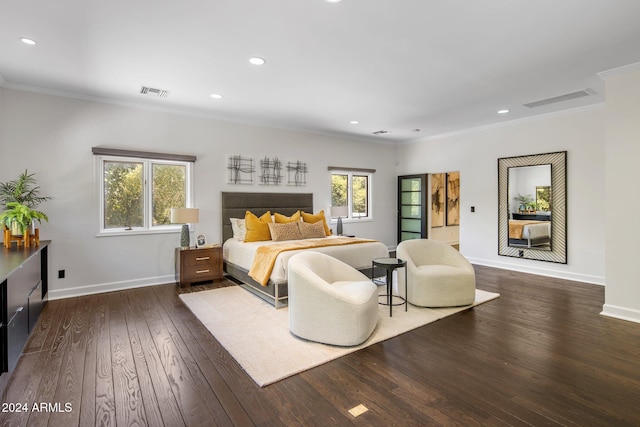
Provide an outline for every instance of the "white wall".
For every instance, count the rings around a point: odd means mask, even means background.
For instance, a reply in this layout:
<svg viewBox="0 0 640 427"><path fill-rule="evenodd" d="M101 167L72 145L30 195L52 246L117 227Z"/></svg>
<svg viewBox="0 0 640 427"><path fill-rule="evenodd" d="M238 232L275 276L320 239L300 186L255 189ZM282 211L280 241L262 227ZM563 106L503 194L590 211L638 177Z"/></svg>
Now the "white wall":
<svg viewBox="0 0 640 427"><path fill-rule="evenodd" d="M601 106L483 128L403 145L398 148L399 174L424 173L446 170L459 170L461 183L460 251L474 263L600 284L605 282L604 179L604 131L605 107ZM568 261L566 265L498 256L497 182L497 158L561 151L567 150ZM475 207L475 213L470 212L471 205Z"/></svg>
<svg viewBox="0 0 640 427"><path fill-rule="evenodd" d="M636 64L629 72L614 73L606 78L607 98L607 116L605 162L606 197L605 201L607 209L606 220L606 260L607 282L605 293L605 303L602 314L614 317L640 322L640 250L638 244L640 240L640 229L639 222L635 213L640 212L640 197L638 197L638 184L640 180L640 168L638 164L640 156L640 64Z"/></svg>
<svg viewBox="0 0 640 427"><path fill-rule="evenodd" d="M345 232L377 239L390 246L395 245L395 198L396 174L394 146L361 142L319 135L239 124L150 110L33 93L2 88L0 92L0 116L3 124L0 128L0 183L12 179L25 169L35 172L43 194L55 197L41 206L51 220L41 226L41 238L52 241L50 249L50 299L174 281L173 250L179 243L179 233L106 237L95 237L98 230L98 201L94 159L90 148L95 146L196 155L195 178L195 205L200 208L200 223L195 226L195 232L205 234L210 242L219 242L221 233L219 201L221 191L313 192L316 211L330 206L330 181L327 166L376 168L373 180L373 221L345 224ZM227 156L235 154L255 157L276 156L283 160L300 160L308 163L307 187L244 185L226 184ZM66 279L57 279L58 269L66 269Z"/></svg>

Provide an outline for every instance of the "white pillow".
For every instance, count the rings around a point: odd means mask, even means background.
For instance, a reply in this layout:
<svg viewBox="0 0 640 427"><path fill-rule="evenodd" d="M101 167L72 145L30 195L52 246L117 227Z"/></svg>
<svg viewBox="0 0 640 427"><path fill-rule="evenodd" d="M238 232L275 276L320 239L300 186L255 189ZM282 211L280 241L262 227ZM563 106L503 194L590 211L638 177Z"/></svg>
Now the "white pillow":
<svg viewBox="0 0 640 427"><path fill-rule="evenodd" d="M229 218L232 225L233 235L233 239L244 241L246 234L246 223L244 218Z"/></svg>

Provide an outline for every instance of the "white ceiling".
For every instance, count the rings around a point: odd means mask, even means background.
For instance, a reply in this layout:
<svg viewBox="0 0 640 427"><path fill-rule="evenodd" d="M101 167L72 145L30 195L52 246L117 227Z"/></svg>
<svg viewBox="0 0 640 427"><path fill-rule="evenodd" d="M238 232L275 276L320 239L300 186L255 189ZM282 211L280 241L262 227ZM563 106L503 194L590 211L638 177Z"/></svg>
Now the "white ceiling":
<svg viewBox="0 0 640 427"><path fill-rule="evenodd" d="M0 86L48 92L128 104L149 105L164 109L242 122L386 142L399 142L603 102L604 84L597 73L640 61L640 0L343 0L337 4L319 0L0 0ZM590 88L598 94L533 109L522 104ZM170 91L168 98L154 98L139 94L142 85ZM268 63L259 67L248 63L250 56L262 56ZM18 38L28 37L38 41L36 46L24 45ZM372 135L377 130L388 130L388 135ZM505 115L495 113L504 107L511 111ZM212 92L225 96L221 99L211 99Z"/></svg>

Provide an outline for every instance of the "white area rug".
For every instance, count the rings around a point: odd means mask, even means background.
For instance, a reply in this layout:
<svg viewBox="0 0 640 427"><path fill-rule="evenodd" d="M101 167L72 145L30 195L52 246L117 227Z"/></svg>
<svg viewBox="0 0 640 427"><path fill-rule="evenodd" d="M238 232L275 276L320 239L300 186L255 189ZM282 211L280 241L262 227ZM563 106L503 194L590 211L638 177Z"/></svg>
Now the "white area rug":
<svg viewBox="0 0 640 427"><path fill-rule="evenodd" d="M403 306L394 306L393 317L389 317L389 306L379 306L380 314L378 324L371 337L364 343L355 347L338 347L311 342L297 338L289 332L288 308L277 309L237 285L213 290L185 294L179 295L183 301L212 334L229 352L258 385L262 387L303 371L312 368L360 349L499 297L499 294L476 290L476 297L473 305L463 307L431 309L409 306L406 313Z"/></svg>

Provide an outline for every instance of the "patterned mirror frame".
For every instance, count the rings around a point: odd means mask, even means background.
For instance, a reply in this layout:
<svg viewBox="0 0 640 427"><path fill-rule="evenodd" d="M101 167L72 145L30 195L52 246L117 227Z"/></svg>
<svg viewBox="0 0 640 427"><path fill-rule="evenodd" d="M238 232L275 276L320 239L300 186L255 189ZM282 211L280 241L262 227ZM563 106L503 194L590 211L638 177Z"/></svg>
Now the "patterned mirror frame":
<svg viewBox="0 0 640 427"><path fill-rule="evenodd" d="M498 158L498 255L565 264L567 264L567 196L566 174L567 164L567 151L522 156L502 158ZM552 209L551 232L551 251L532 248L510 247L508 243L509 223L509 186L508 179L510 167L517 167L534 166L551 164Z"/></svg>

